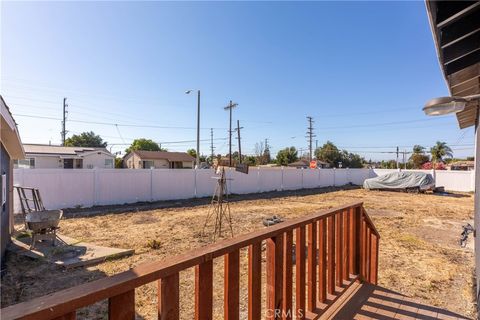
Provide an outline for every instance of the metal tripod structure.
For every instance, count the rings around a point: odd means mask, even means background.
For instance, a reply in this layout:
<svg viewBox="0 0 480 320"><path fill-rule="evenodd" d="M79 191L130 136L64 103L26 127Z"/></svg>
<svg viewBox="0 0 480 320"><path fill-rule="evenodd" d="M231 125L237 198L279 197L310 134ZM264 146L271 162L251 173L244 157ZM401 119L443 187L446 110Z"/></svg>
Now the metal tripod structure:
<svg viewBox="0 0 480 320"><path fill-rule="evenodd" d="M230 229L231 235L233 238L233 228L230 209L228 197L227 180L233 180L231 179L227 179L225 175L225 170L222 166L220 177L213 177L217 180L217 184L212 198L211 205L211 209L207 216L203 229L203 233L205 236L205 230L207 227L210 220L215 216L215 222L213 236L213 241L215 241L216 237L222 237L222 228L225 220L228 225Z"/></svg>

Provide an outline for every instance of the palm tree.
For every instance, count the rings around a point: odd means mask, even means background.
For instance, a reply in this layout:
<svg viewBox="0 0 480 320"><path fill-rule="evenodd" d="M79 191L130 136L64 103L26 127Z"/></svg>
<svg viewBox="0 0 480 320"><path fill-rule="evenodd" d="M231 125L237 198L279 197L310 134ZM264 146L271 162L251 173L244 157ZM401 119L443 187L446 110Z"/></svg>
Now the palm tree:
<svg viewBox="0 0 480 320"><path fill-rule="evenodd" d="M451 148L444 142L437 141L435 146L431 147L430 151L433 163L439 162L442 162L444 157L453 157L453 153Z"/></svg>
<svg viewBox="0 0 480 320"><path fill-rule="evenodd" d="M423 154L425 151L425 147L424 147L420 145L414 145L413 149L413 153L418 154Z"/></svg>

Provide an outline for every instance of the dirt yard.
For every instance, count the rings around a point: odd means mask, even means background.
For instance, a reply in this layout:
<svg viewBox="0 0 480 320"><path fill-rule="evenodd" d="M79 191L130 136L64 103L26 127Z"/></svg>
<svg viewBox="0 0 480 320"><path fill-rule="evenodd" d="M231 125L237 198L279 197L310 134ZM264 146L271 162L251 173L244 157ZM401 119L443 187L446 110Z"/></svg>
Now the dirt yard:
<svg viewBox="0 0 480 320"><path fill-rule="evenodd" d="M240 234L263 228L262 218L275 215L288 219L308 214L320 209L330 208L355 201L363 201L367 212L371 217L381 235L379 273L379 285L415 298L420 302L441 307L468 317L474 318L473 273L473 246L471 237L466 248L461 248L458 243L462 225L473 220L473 196L463 194L444 196L358 190L335 190L329 189L303 192L236 197L231 204L235 234ZM123 271L144 262L166 258L209 243L209 238L201 236L203 222L210 208L205 200L178 203L168 208L140 211L108 213L66 219L61 222L62 232L70 237L104 246L135 249L135 255L122 259L107 261L93 267L75 269L66 271L47 264L11 254L7 256L7 273L1 284L1 306L6 306ZM137 313L139 319L156 319L156 284L149 284L136 290ZM181 298L191 302L182 304L182 319L192 319L193 283L193 270L181 272ZM105 319L107 303L101 302L79 313L79 318ZM220 279L223 272L223 261L218 261L215 265L216 278L214 299L221 301L223 296L223 284ZM242 252L242 282L245 278L245 256ZM217 304L214 313L221 318L221 304ZM241 301L246 302L246 292L242 292Z"/></svg>

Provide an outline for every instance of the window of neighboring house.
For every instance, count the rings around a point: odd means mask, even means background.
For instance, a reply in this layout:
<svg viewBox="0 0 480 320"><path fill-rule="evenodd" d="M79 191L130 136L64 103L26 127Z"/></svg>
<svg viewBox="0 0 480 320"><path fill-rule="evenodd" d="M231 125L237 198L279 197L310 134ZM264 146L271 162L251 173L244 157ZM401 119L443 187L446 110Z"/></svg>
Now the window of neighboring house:
<svg viewBox="0 0 480 320"><path fill-rule="evenodd" d="M105 159L104 164L106 169L107 168L112 168L114 167L113 163L113 159Z"/></svg>
<svg viewBox="0 0 480 320"><path fill-rule="evenodd" d="M31 168L35 168L35 158L26 158L28 159L15 160L14 163L14 168L25 168L29 169Z"/></svg>
<svg viewBox="0 0 480 320"><path fill-rule="evenodd" d="M78 169L82 169L83 167L83 159L76 159L75 162L75 168Z"/></svg>
<svg viewBox="0 0 480 320"><path fill-rule="evenodd" d="M143 168L148 169L152 168L153 166L154 168L154 161L150 160L146 160L144 161L143 162Z"/></svg>

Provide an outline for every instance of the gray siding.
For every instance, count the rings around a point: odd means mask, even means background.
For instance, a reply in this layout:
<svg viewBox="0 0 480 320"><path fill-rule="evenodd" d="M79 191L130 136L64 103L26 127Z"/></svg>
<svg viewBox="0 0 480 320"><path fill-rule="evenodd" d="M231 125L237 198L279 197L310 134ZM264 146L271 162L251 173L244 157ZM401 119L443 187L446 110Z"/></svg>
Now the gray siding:
<svg viewBox="0 0 480 320"><path fill-rule="evenodd" d="M0 259L1 269L4 270L5 256L6 245L10 242L9 221L9 209L11 204L9 202L9 194L10 170L10 157L4 148L3 143L1 146L0 163L0 175L7 174L6 180L7 186L6 184L7 196L6 203L1 208L1 242L1 255ZM3 201L3 198L0 203L0 205ZM0 184L2 183L0 178ZM1 198L1 191L0 196Z"/></svg>

